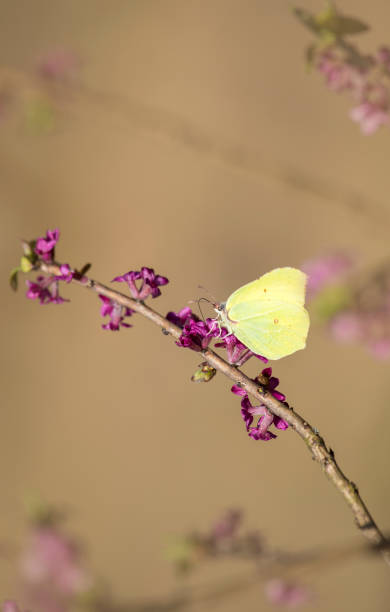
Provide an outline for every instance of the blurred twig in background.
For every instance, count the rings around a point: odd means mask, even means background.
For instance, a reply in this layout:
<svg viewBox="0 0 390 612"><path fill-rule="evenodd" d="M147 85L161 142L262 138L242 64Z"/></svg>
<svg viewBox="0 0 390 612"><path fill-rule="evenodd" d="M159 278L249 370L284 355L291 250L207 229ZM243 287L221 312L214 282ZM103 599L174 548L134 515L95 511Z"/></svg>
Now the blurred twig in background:
<svg viewBox="0 0 390 612"><path fill-rule="evenodd" d="M375 555L378 551L377 547L352 544L333 548L294 553L273 549L266 545L261 534L251 531L241 533L242 512L227 510L210 529L204 533L196 532L184 537L170 548L170 558L174 563L181 578L173 594L151 600L138 600L119 603L106 582L91 572L81 541L70 535L63 525L64 514L40 502L30 514L27 532L19 552L7 560L12 565L16 562L16 572L20 586L15 598L28 609L36 609L43 612L83 610L93 612L136 612L185 610L198 603L217 602L254 587L263 587L266 598L272 603L287 606L298 606L312 599L312 589L306 585L320 571L329 570L361 555ZM189 583L189 577L206 564L208 575L212 564L227 558L240 558L245 560L246 570L228 579L218 580L208 578L207 582ZM2 612L18 612L17 607L10 609L4 607ZM187 578L183 582L183 569Z"/></svg>
<svg viewBox="0 0 390 612"><path fill-rule="evenodd" d="M146 103L119 92L109 92L90 85L73 74L71 79L60 72L49 77L40 69L32 74L3 67L0 71L0 115L4 120L13 107L22 108L24 117L34 129L46 130L54 128L56 115L61 112L71 112L74 117L80 104L89 105L108 113L116 114L137 127L169 138L183 146L238 171L257 176L268 185L294 191L307 197L314 198L321 203L342 208L362 217L380 231L387 234L385 227L390 220L385 205L375 201L350 188L311 175L294 166L284 162L271 160L260 152L230 141L220 134L213 134L191 120L176 112Z"/></svg>

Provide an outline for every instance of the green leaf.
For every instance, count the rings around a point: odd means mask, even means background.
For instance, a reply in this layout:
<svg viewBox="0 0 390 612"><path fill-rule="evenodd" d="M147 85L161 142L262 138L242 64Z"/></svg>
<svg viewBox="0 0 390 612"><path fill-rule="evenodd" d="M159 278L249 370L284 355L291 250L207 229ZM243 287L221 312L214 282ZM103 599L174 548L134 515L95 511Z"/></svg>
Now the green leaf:
<svg viewBox="0 0 390 612"><path fill-rule="evenodd" d="M17 291L18 287L18 274L20 270L19 266L18 268L13 269L10 274L9 280L11 288L15 291Z"/></svg>
<svg viewBox="0 0 390 612"><path fill-rule="evenodd" d="M294 8L293 11L295 15L305 27L307 27L316 34L322 38L326 38L329 45L337 38L349 35L358 34L369 30L369 25L355 17L343 15L339 13L333 3L329 2L326 8L318 14L315 15L304 9Z"/></svg>
<svg viewBox="0 0 390 612"><path fill-rule="evenodd" d="M340 36L349 34L347 35L357 34L368 31L371 27L369 25L356 18L340 16L338 25L339 31Z"/></svg>
<svg viewBox="0 0 390 612"><path fill-rule="evenodd" d="M358 34L366 31L370 28L368 25L356 18L341 15L334 12L328 15L322 14L316 17L316 22L321 30L331 33L338 37L342 37L348 35Z"/></svg>
<svg viewBox="0 0 390 612"><path fill-rule="evenodd" d="M310 29L316 31L320 29L315 19L315 15L304 9L297 7L293 7L293 13L302 24Z"/></svg>

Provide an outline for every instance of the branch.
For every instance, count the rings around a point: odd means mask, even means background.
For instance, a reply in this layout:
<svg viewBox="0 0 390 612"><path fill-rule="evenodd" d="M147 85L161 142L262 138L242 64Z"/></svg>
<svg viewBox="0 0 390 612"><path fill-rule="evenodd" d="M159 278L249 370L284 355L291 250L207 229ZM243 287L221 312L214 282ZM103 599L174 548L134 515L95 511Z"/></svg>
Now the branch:
<svg viewBox="0 0 390 612"><path fill-rule="evenodd" d="M387 540L377 526L360 495L357 486L345 476L335 460L334 452L326 445L324 440L312 426L292 408L285 405L276 399L260 385L248 377L236 367L231 365L212 350L207 349L200 352L206 362L245 390L274 414L287 422L305 442L314 460L319 463L326 475L342 495L349 506L354 517L357 526L371 543L380 547L382 555L386 563L390 566L390 548ZM150 320L161 328L164 334L169 335L178 340L182 334L182 330L157 312L143 303L110 288L90 278L84 276L79 279L74 278L72 282L76 283L110 299L125 307L130 308ZM49 275L61 275L60 264L40 262L38 268Z"/></svg>

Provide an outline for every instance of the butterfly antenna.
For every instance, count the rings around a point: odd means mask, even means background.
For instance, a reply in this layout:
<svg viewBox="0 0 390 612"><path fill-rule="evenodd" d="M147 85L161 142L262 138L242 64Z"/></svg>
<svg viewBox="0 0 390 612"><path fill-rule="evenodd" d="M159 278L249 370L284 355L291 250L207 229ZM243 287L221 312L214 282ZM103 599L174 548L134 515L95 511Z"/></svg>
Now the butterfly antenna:
<svg viewBox="0 0 390 612"><path fill-rule="evenodd" d="M205 301L208 303L212 303L209 299L202 297L196 300L196 302L198 306L203 322L205 321L205 318L201 307L200 304L201 301Z"/></svg>
<svg viewBox="0 0 390 612"><path fill-rule="evenodd" d="M205 291L211 297L213 301L213 305L215 305L217 302L216 298L212 295L210 291L206 288L204 286L198 285L198 289L199 288ZM206 298L201 298L204 299Z"/></svg>

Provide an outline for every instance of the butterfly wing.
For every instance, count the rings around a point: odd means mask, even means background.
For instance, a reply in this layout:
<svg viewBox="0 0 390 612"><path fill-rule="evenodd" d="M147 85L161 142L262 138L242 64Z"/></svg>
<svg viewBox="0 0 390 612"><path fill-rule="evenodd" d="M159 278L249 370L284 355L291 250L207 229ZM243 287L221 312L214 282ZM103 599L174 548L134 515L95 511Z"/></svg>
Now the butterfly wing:
<svg viewBox="0 0 390 612"><path fill-rule="evenodd" d="M273 302L268 304L269 310L250 317L237 322L231 322L230 326L232 333L252 351L272 360L276 360L305 348L310 321L308 313L302 306L286 303Z"/></svg>
<svg viewBox="0 0 390 612"><path fill-rule="evenodd" d="M273 270L254 281L240 288L229 297L225 309L225 315L229 322L229 327L234 335L253 351L270 359L279 359L305 347L309 324L309 316L304 307L306 278L304 273L296 269L287 267Z"/></svg>
<svg viewBox="0 0 390 612"><path fill-rule="evenodd" d="M235 291L228 299L226 305L226 311L229 318L233 321L239 321L259 313L260 311L265 312L270 309L275 302L284 303L289 303L303 307L305 298L306 275L300 270L286 267L276 269L251 282Z"/></svg>

